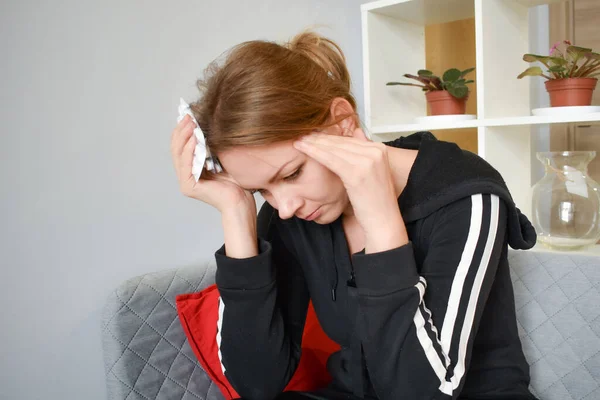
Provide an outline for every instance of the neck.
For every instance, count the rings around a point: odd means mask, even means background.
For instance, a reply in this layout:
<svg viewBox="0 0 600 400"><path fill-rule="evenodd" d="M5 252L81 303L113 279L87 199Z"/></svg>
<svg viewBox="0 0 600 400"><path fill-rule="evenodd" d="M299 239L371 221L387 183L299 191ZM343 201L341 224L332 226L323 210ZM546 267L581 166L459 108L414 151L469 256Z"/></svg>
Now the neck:
<svg viewBox="0 0 600 400"><path fill-rule="evenodd" d="M399 197L404 190L407 184L409 175L418 153L418 150L405 149L392 147L388 147L388 160L396 193L396 197Z"/></svg>

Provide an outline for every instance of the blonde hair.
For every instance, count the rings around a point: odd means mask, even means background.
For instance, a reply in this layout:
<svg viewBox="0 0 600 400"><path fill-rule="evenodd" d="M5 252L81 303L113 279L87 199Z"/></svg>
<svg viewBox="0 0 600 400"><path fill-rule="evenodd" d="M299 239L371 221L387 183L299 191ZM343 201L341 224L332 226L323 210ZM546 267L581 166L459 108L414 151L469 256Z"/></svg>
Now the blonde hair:
<svg viewBox="0 0 600 400"><path fill-rule="evenodd" d="M335 124L348 117L358 118L356 114L356 102L350 91L351 82L344 55L340 47L333 41L310 31L304 31L283 45L266 41L250 41L239 44L229 51L222 66L214 62L206 69L204 78L196 83L201 93L200 99L191 105L191 109L206 137L207 143L214 155L233 147L249 145L265 145L295 139L314 130ZM330 105L336 97L347 99L355 113L342 116L334 120L330 120Z"/></svg>

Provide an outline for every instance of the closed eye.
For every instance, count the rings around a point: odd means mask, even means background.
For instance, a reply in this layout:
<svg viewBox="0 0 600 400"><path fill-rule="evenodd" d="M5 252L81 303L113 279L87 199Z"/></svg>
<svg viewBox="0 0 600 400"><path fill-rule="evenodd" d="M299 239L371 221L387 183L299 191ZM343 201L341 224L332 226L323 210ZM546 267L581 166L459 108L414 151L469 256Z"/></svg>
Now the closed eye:
<svg viewBox="0 0 600 400"><path fill-rule="evenodd" d="M303 169L303 165L300 166L300 167L291 174L283 178L284 181L288 182L292 182L298 178L301 174ZM267 191L263 189L249 189L250 193L252 194L259 193L264 195Z"/></svg>
<svg viewBox="0 0 600 400"><path fill-rule="evenodd" d="M285 177L284 178L285 181L292 181L298 178L300 175L302 171L303 167L303 165L291 174Z"/></svg>

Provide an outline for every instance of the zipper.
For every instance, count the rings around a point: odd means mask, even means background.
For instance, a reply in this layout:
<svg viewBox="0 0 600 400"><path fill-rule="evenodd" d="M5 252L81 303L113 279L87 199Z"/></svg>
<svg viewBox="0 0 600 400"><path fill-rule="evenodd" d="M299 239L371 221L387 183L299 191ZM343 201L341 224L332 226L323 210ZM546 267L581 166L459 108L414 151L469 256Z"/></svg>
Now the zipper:
<svg viewBox="0 0 600 400"><path fill-rule="evenodd" d="M351 267L350 278L347 282L347 284L348 286L356 288L356 284L355 277L354 268L351 262Z"/></svg>

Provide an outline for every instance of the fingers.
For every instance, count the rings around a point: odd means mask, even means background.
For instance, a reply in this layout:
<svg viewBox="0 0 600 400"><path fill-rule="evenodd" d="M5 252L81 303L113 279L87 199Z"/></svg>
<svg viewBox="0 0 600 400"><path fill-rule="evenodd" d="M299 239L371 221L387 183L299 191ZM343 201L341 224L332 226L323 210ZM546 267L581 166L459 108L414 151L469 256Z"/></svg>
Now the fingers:
<svg viewBox="0 0 600 400"><path fill-rule="evenodd" d="M309 135L293 144L298 149L325 166L341 178L346 184L351 185L361 181L361 176L371 174L382 165L387 164L386 159L387 157L384 145L370 142L354 138L343 137L331 135Z"/></svg>
<svg viewBox="0 0 600 400"><path fill-rule="evenodd" d="M191 135L183 148L182 152L179 158L178 172L178 176L182 184L192 178L192 169L194 152L196 144L196 140L195 136Z"/></svg>
<svg viewBox="0 0 600 400"><path fill-rule="evenodd" d="M173 129L171 138L172 140L182 132L187 126L191 121L191 117L190 116L186 114L182 120L178 122L175 128Z"/></svg>
<svg viewBox="0 0 600 400"><path fill-rule="evenodd" d="M189 115L186 115L177 125L172 132L171 143L171 152L174 157L180 155L186 142L193 133L194 125L195 125L193 121Z"/></svg>
<svg viewBox="0 0 600 400"><path fill-rule="evenodd" d="M381 144L366 140L353 137L323 134L313 134L302 137L302 138L310 143L328 145L334 147L348 150L353 152L362 154L367 149L379 148Z"/></svg>
<svg viewBox="0 0 600 400"><path fill-rule="evenodd" d="M188 114L177 125L172 132L171 143L171 154L175 169L179 174L179 161L182 154L184 150L184 147L189 140L191 136L193 136L194 123Z"/></svg>
<svg viewBox="0 0 600 400"><path fill-rule="evenodd" d="M369 159L374 160L380 159L385 150L381 144L354 138L344 137L332 135L309 135L304 137L301 141L297 142L298 149L310 155L314 155L314 158L323 163L327 162L327 157L333 155L344 160L353 165Z"/></svg>
<svg viewBox="0 0 600 400"><path fill-rule="evenodd" d="M349 165L350 159L339 152L337 152L330 145L311 143L307 141L301 140L294 143L295 148L306 154L332 171L339 176L342 177L344 167Z"/></svg>

